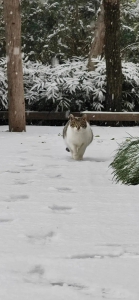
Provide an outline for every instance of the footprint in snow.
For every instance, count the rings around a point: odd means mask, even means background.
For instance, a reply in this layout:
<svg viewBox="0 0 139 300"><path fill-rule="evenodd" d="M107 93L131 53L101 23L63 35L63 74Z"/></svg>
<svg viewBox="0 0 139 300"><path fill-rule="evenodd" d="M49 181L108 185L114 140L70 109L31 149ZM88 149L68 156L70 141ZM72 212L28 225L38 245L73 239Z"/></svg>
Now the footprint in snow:
<svg viewBox="0 0 139 300"><path fill-rule="evenodd" d="M56 188L52 187L50 187L49 186L48 191L57 191L61 193L68 193L66 192L71 193L75 193L71 188L65 187L60 187Z"/></svg>
<svg viewBox="0 0 139 300"><path fill-rule="evenodd" d="M65 285L69 287L74 288L80 290L87 288L86 287L82 285L74 283L70 283L62 282L58 281L60 282L51 282L50 284L53 286L58 286L63 287Z"/></svg>
<svg viewBox="0 0 139 300"><path fill-rule="evenodd" d="M31 269L28 271L26 278L24 278L24 282L34 284L36 285L37 284L41 285L40 284L43 278L44 272L45 274L45 269L42 267L44 266L42 266L38 264L39 265L36 265Z"/></svg>
<svg viewBox="0 0 139 300"><path fill-rule="evenodd" d="M32 169L28 168L23 169L23 172L32 172L37 171L37 169L33 169L32 167Z"/></svg>
<svg viewBox="0 0 139 300"><path fill-rule="evenodd" d="M87 254L80 254L74 255L68 258L71 259L103 259L108 258L112 259L116 258L123 257L124 253L124 252L120 250L120 251L113 252L103 253L105 254L101 253Z"/></svg>
<svg viewBox="0 0 139 300"><path fill-rule="evenodd" d="M26 167L32 167L34 165L32 164L20 164L16 166L23 168Z"/></svg>
<svg viewBox="0 0 139 300"><path fill-rule="evenodd" d="M40 243L44 242L43 243L47 241L49 241L49 242L53 240L53 237L54 239L57 235L55 232L51 231L45 234L37 234L39 235L35 234L35 235L33 234L27 235L27 237L31 243L36 243L40 242L38 243L42 242Z"/></svg>
<svg viewBox="0 0 139 300"><path fill-rule="evenodd" d="M70 188L66 187L61 187L56 189L59 191L65 192L70 191L71 193L72 190Z"/></svg>
<svg viewBox="0 0 139 300"><path fill-rule="evenodd" d="M54 206L50 206L49 208L54 211L68 211L72 210L72 207L64 206L52 205Z"/></svg>
<svg viewBox="0 0 139 300"><path fill-rule="evenodd" d="M61 178L63 176L60 174L56 174L58 175L48 175L49 178Z"/></svg>
<svg viewBox="0 0 139 300"><path fill-rule="evenodd" d="M37 265L33 267L29 272L29 274L36 274L41 276L45 273L45 269L40 265Z"/></svg>
<svg viewBox="0 0 139 300"><path fill-rule="evenodd" d="M10 170L8 170L4 172L14 174L19 174L20 172L21 171L17 171L13 170L14 171Z"/></svg>
<svg viewBox="0 0 139 300"><path fill-rule="evenodd" d="M22 161L26 161L26 158L20 157L21 162Z"/></svg>
<svg viewBox="0 0 139 300"><path fill-rule="evenodd" d="M8 202L14 202L20 200L25 200L29 199L29 196L27 195L12 195L9 197L10 198L5 201Z"/></svg>
<svg viewBox="0 0 139 300"><path fill-rule="evenodd" d="M52 155L49 155L45 154L47 155L42 155L42 157L52 158Z"/></svg>
<svg viewBox="0 0 139 300"><path fill-rule="evenodd" d="M28 153L28 151L26 150L21 151L19 152L20 154L23 153Z"/></svg>
<svg viewBox="0 0 139 300"><path fill-rule="evenodd" d="M17 166L21 168L22 168L22 172L30 172L37 171L34 167L33 169L34 165L32 164L21 164L19 165Z"/></svg>
<svg viewBox="0 0 139 300"><path fill-rule="evenodd" d="M28 183L29 182L20 181L16 180L15 183L15 185L24 185Z"/></svg>
<svg viewBox="0 0 139 300"><path fill-rule="evenodd" d="M14 221L12 220L14 219L1 218L0 219L0 223L6 223Z"/></svg>
<svg viewBox="0 0 139 300"><path fill-rule="evenodd" d="M112 288L113 289L107 288L103 288L101 289L102 297L108 299L131 299L129 298L133 296L128 292L130 291L123 289L120 287L118 289Z"/></svg>

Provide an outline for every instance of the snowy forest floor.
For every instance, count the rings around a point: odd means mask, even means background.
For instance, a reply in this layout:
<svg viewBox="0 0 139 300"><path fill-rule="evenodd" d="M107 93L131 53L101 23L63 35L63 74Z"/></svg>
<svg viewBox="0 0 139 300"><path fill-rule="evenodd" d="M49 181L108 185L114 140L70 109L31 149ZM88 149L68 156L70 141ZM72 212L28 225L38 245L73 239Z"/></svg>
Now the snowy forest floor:
<svg viewBox="0 0 139 300"><path fill-rule="evenodd" d="M139 137L139 127L127 127L117 128L93 126L94 142L87 148L83 161L73 161L67 151L62 138L62 127L28 126L26 133L8 133L8 126L0 126L0 133L1 144L0 151L1 166L0 171L0 300L101 300L105 299L114 300L120 299L139 300L139 186L126 186L114 183L112 179L111 169L109 167L119 143L130 135Z"/></svg>

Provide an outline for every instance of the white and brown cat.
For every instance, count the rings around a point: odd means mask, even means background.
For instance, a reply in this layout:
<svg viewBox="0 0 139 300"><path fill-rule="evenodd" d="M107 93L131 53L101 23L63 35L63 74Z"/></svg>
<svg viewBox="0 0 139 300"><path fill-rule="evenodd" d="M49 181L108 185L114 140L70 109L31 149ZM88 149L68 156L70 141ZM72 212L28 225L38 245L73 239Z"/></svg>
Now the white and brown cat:
<svg viewBox="0 0 139 300"><path fill-rule="evenodd" d="M68 149L66 150L71 152L71 155L74 160L82 160L83 158L83 156L87 147L93 140L93 133L91 128L88 122L87 121L87 117L85 113L82 117L75 117L71 114L70 113L69 120L63 130L63 137L68 148L65 149Z"/></svg>

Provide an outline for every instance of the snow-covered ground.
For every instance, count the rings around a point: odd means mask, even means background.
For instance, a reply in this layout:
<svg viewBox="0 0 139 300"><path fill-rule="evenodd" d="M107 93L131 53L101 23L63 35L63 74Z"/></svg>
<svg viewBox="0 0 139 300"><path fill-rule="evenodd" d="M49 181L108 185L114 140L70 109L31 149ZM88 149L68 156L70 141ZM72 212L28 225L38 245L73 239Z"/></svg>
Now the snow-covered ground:
<svg viewBox="0 0 139 300"><path fill-rule="evenodd" d="M109 165L120 142L130 134L134 136L139 136L139 127L132 127L114 128L93 126L94 136L94 141L87 149L83 161L73 161L70 157L70 153L66 152L62 136L62 127L43 127L27 126L27 133L8 133L8 126L0 126L0 133L1 144L0 149L0 255L0 300L101 300L105 299L114 300L120 299L139 300L139 186L126 186L113 183Z"/></svg>

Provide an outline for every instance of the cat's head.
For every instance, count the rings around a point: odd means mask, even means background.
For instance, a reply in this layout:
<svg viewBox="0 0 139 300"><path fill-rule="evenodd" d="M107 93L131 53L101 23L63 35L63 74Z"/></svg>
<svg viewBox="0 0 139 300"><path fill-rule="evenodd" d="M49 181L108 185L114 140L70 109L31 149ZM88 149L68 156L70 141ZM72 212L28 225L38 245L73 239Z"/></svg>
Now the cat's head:
<svg viewBox="0 0 139 300"><path fill-rule="evenodd" d="M70 113L69 120L69 125L73 128L77 128L75 129L80 130L80 128L84 128L84 130L87 126L87 116L85 113L83 116L79 117L75 117L71 114Z"/></svg>

